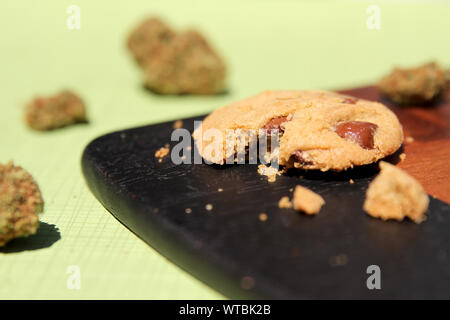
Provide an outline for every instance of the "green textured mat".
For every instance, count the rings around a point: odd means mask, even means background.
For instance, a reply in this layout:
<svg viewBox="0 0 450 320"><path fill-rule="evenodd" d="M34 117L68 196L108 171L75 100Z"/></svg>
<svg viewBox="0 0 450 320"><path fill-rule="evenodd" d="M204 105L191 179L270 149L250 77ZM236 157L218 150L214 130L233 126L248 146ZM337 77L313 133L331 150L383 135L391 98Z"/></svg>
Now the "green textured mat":
<svg viewBox="0 0 450 320"><path fill-rule="evenodd" d="M450 43L443 38L450 32L450 3L441 1L395 1L260 1L122 1L113 3L104 1L29 1L5 0L0 2L0 34L2 40L0 54L0 161L5 162L11 159L31 172L40 184L46 203L42 229L31 241L13 243L0 251L0 298L31 298L36 299L59 298L115 298L172 299L223 298L218 294L170 263L127 230L100 206L85 186L80 170L80 157L84 147L94 138L110 131L204 113L227 103L267 89L303 89L314 88L337 89L373 83L395 64L413 65L434 59L450 67ZM195 26L203 30L227 61L230 67L229 94L216 97L168 97L153 95L140 87L140 73L125 49L124 42L129 30L148 13L159 14L176 27ZM77 126L49 133L36 133L27 129L22 123L23 105L34 95L52 93L64 87L75 89L89 105L90 124ZM366 9L369 4L378 4L381 9L381 30L366 29ZM68 30L66 7L75 3L81 7L81 30ZM81 273L81 289L68 290L68 266L79 266Z"/></svg>

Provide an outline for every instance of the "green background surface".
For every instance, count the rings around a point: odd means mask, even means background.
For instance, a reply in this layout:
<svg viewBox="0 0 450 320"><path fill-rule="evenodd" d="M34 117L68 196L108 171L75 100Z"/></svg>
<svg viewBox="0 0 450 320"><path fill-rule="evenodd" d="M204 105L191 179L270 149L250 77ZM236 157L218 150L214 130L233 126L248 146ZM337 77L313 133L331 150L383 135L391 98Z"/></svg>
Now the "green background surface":
<svg viewBox="0 0 450 320"><path fill-rule="evenodd" d="M14 161L32 173L40 184L46 203L42 221L59 229L61 239L46 248L14 252L0 251L0 298L7 299L79 299L102 298L111 299L206 299L223 297L164 258L126 229L105 210L87 189L80 168L80 157L85 146L97 136L116 130L206 113L229 102L269 89L337 89L371 84L396 64L409 66L434 59L450 67L450 4L443 1L288 1L249 1L171 1L163 0L129 1L1 0L0 5L0 162ZM154 95L142 89L140 71L129 56L124 43L129 30L146 15L158 14L179 29L193 26L202 30L227 61L230 71L228 79L229 94L215 97L171 97ZM23 123L23 105L36 94L51 94L63 88L71 88L80 94L88 104L91 123L47 133L32 132ZM66 26L66 7L75 3L81 7L81 30L69 30ZM381 9L381 30L369 30L366 26L368 4L378 4ZM67 268L73 264L81 269L81 289L73 290L67 289ZM45 244L47 234L38 234L34 240Z"/></svg>

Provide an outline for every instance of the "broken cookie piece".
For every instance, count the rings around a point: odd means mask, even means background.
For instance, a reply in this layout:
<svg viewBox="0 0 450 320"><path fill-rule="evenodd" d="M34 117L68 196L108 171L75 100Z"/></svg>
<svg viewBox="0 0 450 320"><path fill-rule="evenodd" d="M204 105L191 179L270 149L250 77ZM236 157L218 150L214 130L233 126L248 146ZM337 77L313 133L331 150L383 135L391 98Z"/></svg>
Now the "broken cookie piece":
<svg viewBox="0 0 450 320"><path fill-rule="evenodd" d="M440 95L446 88L446 80L444 71L439 66L436 62L433 62L414 68L405 69L397 68L390 74L385 77L379 82L378 87L380 89L381 93L387 96L393 101L398 104L425 104L431 102Z"/></svg>
<svg viewBox="0 0 450 320"><path fill-rule="evenodd" d="M39 187L31 175L19 166L15 166L11 162L5 165L0 164L0 246L4 246L6 243L15 238L28 236L36 233L39 226L38 214L42 213L44 204Z"/></svg>
<svg viewBox="0 0 450 320"><path fill-rule="evenodd" d="M292 203L293 203L293 208L298 211L301 211L309 215L317 214L325 203L324 199L316 193L302 186L297 185L294 191Z"/></svg>
<svg viewBox="0 0 450 320"><path fill-rule="evenodd" d="M419 182L402 170L389 163L382 161L380 165L381 172L370 184L366 193L366 197L363 208L370 216L384 220L392 219L401 221L406 217L419 224L426 219L425 215L429 204L429 199L427 195Z"/></svg>
<svg viewBox="0 0 450 320"><path fill-rule="evenodd" d="M72 92L67 90L61 92L54 96L48 97L37 97L27 105L25 118L29 127L35 130L42 131L50 130L60 128L77 123L83 123L87 122L86 110L85 105L81 98Z"/></svg>

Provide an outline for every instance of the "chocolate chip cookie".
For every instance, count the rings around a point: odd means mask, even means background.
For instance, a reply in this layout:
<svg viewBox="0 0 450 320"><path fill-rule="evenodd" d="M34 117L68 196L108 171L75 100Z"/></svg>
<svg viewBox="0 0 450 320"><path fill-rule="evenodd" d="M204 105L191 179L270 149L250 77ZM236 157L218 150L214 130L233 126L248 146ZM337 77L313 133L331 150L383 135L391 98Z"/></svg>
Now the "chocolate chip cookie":
<svg viewBox="0 0 450 320"><path fill-rule="evenodd" d="M214 129L226 138L228 130L254 130L260 133L263 128L269 135L278 132L279 136L278 160L280 165L304 169L334 170L338 171L360 165L372 163L393 153L400 147L403 141L403 130L396 116L383 104L326 91L265 91L255 96L230 104L211 113L195 131L193 135L198 149L203 158L216 164L224 164L230 153L237 150L236 142L224 138L222 143L212 140L204 134L209 129ZM209 152L214 141L216 151Z"/></svg>

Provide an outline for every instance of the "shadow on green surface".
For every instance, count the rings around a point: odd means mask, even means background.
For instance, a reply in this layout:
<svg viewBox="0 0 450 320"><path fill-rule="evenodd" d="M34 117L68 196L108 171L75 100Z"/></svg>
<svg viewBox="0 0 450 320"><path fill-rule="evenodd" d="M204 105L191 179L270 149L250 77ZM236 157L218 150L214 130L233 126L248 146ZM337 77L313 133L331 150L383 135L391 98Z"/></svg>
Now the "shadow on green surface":
<svg viewBox="0 0 450 320"><path fill-rule="evenodd" d="M226 88L222 91L215 94L194 94L190 93L172 94L167 94L161 93L149 87L145 84L141 84L141 87L145 92L153 94L157 96L166 97L181 97L185 96L198 97L209 97L226 96L230 94L230 89Z"/></svg>
<svg viewBox="0 0 450 320"><path fill-rule="evenodd" d="M28 251L41 249L50 247L56 242L61 239L61 236L58 228L54 225L43 222L40 222L40 226L36 234L25 238L19 238L9 241L5 246L0 248L0 253L15 253L24 251Z"/></svg>
<svg viewBox="0 0 450 320"><path fill-rule="evenodd" d="M27 127L28 132L30 133L49 136L49 133L58 133L62 131L60 130L66 130L72 128L88 126L92 124L92 120L86 119L86 120L66 125L61 127L45 130L35 130L31 128Z"/></svg>

